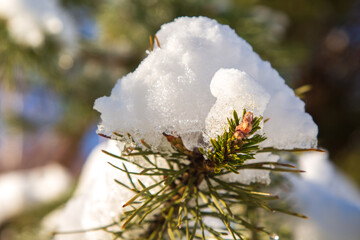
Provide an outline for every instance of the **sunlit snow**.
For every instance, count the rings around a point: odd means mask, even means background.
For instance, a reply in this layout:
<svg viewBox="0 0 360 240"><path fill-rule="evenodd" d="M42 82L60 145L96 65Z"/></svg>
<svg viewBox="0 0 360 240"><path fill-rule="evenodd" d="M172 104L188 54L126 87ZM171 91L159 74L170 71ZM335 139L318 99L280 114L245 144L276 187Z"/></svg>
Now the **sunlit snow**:
<svg viewBox="0 0 360 240"><path fill-rule="evenodd" d="M163 25L157 35L161 45L153 50L143 61L134 72L128 74L118 81L109 97L103 97L97 100L94 108L101 113L102 125L99 129L105 134L110 135L115 131L124 134L129 133L138 141L143 138L155 149L166 147L162 132L181 136L186 147L190 149L204 145L226 125L226 118L230 117L234 109L241 113L244 107L253 110L256 115L262 115L270 119L264 126L264 133L268 137L263 146L271 146L285 149L314 147L316 145L317 127L310 115L304 112L304 104L285 83L278 73L268 62L264 61L252 50L251 46L230 28L206 17L181 17L170 23Z"/></svg>

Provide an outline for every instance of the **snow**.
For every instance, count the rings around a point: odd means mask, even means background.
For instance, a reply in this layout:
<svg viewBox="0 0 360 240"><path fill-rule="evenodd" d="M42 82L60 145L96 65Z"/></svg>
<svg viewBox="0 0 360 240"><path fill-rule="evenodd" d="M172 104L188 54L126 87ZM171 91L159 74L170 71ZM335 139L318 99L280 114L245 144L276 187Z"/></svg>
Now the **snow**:
<svg viewBox="0 0 360 240"><path fill-rule="evenodd" d="M271 180L269 175L270 173L269 171L261 170L244 169L239 172L239 174L231 173L220 176L221 179L229 183L238 181L239 182L243 184L249 184L255 182L267 185L270 184ZM249 160L245 163L267 162L276 162L279 160L279 156L269 153L260 153L256 155L256 159L250 160Z"/></svg>
<svg viewBox="0 0 360 240"><path fill-rule="evenodd" d="M289 176L293 186L292 198L298 208L298 212L302 213L309 217L309 220L302 220L296 221L294 231L296 240L333 240L342 239L355 240L359 238L360 232L359 226L360 218L360 193L354 184L350 181L340 172L335 167L330 161L327 153L319 153L315 152L302 155L299 160L299 168L307 171L299 176L302 177Z"/></svg>
<svg viewBox="0 0 360 240"><path fill-rule="evenodd" d="M270 99L269 93L247 73L236 69L220 69L215 74L210 83L210 89L213 96L217 98L216 102L212 107L205 121L205 126L206 132L205 141L209 141L208 137L214 138L218 135L223 135L224 129L228 128L227 118L232 115L234 108L238 113L241 116L243 108L254 113L254 115L258 117L263 114Z"/></svg>
<svg viewBox="0 0 360 240"><path fill-rule="evenodd" d="M120 185L113 180L116 179L129 186L131 186L126 173L119 170L108 164L110 162L117 166L122 167L123 162L129 172L139 172L142 170L137 166L105 154L100 150L105 150L114 154L121 155L117 141L111 140L100 144L92 151L89 156L83 170L76 190L73 196L63 209L56 214L53 226L48 227L48 231L55 230L58 232L67 231L91 229L107 225L119 220L124 211L130 210L129 206L124 208L123 205L135 195L135 193ZM104 231L90 231L83 233L64 235L56 235L55 240L62 240L81 239L92 240L103 239L101 240L113 239L113 235ZM143 183L148 186L154 183L159 179L146 176L133 175L132 178L134 183L141 189L140 184L136 181L139 179ZM142 232L137 229L136 232L127 230L126 234L134 238ZM119 231L121 226L115 226L109 229ZM138 161L137 157L132 157L134 162ZM157 213L155 210L149 217ZM161 163L161 159L157 157L157 160ZM145 223L142 227L147 228ZM158 190L158 188L154 188L153 191ZM149 158L153 161L153 156Z"/></svg>
<svg viewBox="0 0 360 240"><path fill-rule="evenodd" d="M111 136L114 131L126 136L129 132L138 144L142 138L156 150L169 150L169 143L165 140L163 133L180 136L188 149L203 147L209 147L209 140L222 133L227 126L227 118L231 117L234 109L241 115L244 108L253 112L255 116L262 116L270 121L262 124L263 130L258 133L264 133L267 138L260 146L265 147L272 147L282 149L305 148L316 147L318 130L310 115L304 112L304 104L285 83L278 73L268 62L264 61L254 52L249 44L228 27L206 17L181 17L170 23L163 25L157 34L161 47L156 47L140 64L136 70L120 79L113 89L110 96L97 99L94 108L100 112L102 121L98 129L99 132ZM240 174L236 177L230 176L229 180L239 178L245 183L260 181L266 183L270 181L267 171L244 171L251 174ZM253 162L266 160L271 156L262 154ZM241 177L246 175L252 178Z"/></svg>
<svg viewBox="0 0 360 240"><path fill-rule="evenodd" d="M94 108L100 112L102 121L99 131L110 136L115 130L121 134L130 133L138 143L142 138L155 149L166 149L167 145L162 133L166 133L181 136L186 147L190 149L206 145L209 139L219 133L226 124L226 118L231 116L233 108L241 114L244 107L254 111L255 115L262 115L270 120L264 124L264 133L268 138L262 145L285 149L300 148L308 148L316 146L317 142L316 138L318 130L310 115L304 112L304 104L285 83L278 73L268 62L264 61L254 52L249 44L228 27L206 17L181 17L170 23L163 25L157 35L162 48L157 47L143 60L135 71L121 78L114 87L109 97L103 97L96 100Z"/></svg>
<svg viewBox="0 0 360 240"><path fill-rule="evenodd" d="M27 170L22 170L6 173L0 175L0 224L8 219L21 213L28 208L51 202L58 199L68 192L71 185L71 177L67 170L58 164L50 164L46 166Z"/></svg>
<svg viewBox="0 0 360 240"><path fill-rule="evenodd" d="M6 19L8 30L11 36L17 43L34 48L40 47L44 43L46 35L53 35L59 37L62 44L70 50L74 50L76 48L77 40L77 34L73 20L60 5L58 0L0 0L0 18Z"/></svg>

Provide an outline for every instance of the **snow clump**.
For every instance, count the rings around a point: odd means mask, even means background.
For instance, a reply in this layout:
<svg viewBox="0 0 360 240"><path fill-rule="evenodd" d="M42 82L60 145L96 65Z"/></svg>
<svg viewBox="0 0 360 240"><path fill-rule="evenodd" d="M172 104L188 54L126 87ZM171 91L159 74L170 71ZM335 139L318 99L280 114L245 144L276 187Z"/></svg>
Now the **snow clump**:
<svg viewBox="0 0 360 240"><path fill-rule="evenodd" d="M125 164L129 172L140 172L142 169L137 166L115 158L103 153L103 149L114 154L121 155L117 141L110 140L98 145L90 154L83 169L77 188L71 199L66 204L64 208L54 212L54 216L49 216L50 223L45 224L45 232L65 232L96 228L118 222L120 217L124 215L124 211L130 210L130 207L122 207L126 202L134 196L134 192L120 185L113 180L115 179L126 185L131 186L127 174L109 165L108 162L120 167ZM109 240L114 238L114 234L101 230L99 231L88 231L72 234L59 234L54 237L54 240L75 240L79 239L94 240ZM133 182L140 188L139 180L146 185L150 185L157 181L160 181L160 177L151 177L143 175L132 176ZM136 230L127 230L124 237L135 239L144 232L136 227ZM122 227L117 224L107 229L111 231L120 231ZM164 167L165 163L163 159L157 158L160 166ZM130 161L137 162L139 157L129 157ZM147 224L142 224L140 229L147 229ZM154 211L154 213L149 215L150 220L158 211ZM154 156L149 156L151 161L154 161ZM160 188L154 188L153 191L158 191ZM146 167L146 162L141 164Z"/></svg>
<svg viewBox="0 0 360 240"><path fill-rule="evenodd" d="M123 77L118 81L109 97L103 97L96 100L94 108L100 112L102 121L98 131L109 136L115 131L121 134L130 133L137 142L143 139L155 149L161 149L168 144L164 139L163 133L181 136L185 145L189 149L206 145L211 138L222 132L227 125L226 117L231 117L234 108L240 115L244 108L253 111L255 115L271 119L263 125L263 131L268 139L261 146L266 147L270 146L283 149L308 148L316 146L317 142L316 138L318 130L310 115L304 112L304 104L285 83L276 70L272 68L269 62L264 61L256 54L248 43L240 37L230 28L206 17L181 17L170 23L163 25L157 34L161 47L157 47L143 60L135 71Z"/></svg>

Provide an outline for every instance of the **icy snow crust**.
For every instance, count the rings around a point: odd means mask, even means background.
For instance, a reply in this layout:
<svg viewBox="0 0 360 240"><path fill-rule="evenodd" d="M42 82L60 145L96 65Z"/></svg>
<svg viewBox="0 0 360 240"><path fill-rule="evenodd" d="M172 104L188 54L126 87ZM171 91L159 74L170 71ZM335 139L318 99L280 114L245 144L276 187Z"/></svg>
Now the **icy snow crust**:
<svg viewBox="0 0 360 240"><path fill-rule="evenodd" d="M263 125L263 131L268 139L263 143L264 147L268 146L285 149L314 147L317 143L316 138L318 130L310 115L304 112L304 104L285 83L276 70L272 68L268 62L264 61L254 52L249 44L228 27L205 17L181 17L170 23L163 25L157 34L162 48L157 47L145 58L134 72L127 75L119 80L109 97L103 97L96 100L94 108L101 113L102 124L99 129L105 134L110 135L115 131L124 134L129 133L138 141L142 138L155 149L160 150L168 147L162 133L166 133L181 136L186 147L190 149L208 144L209 138L221 133L227 125L226 118L230 117L234 108L241 115L243 108L253 111L255 115L261 115L271 119Z"/></svg>

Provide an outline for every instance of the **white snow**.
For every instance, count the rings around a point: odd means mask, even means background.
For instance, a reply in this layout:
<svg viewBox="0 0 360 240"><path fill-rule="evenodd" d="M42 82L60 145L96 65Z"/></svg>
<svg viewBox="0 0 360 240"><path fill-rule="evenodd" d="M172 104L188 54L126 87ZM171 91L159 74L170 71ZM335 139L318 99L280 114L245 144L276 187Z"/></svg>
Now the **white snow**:
<svg viewBox="0 0 360 240"><path fill-rule="evenodd" d="M110 162L122 168L124 162L129 172L141 172L140 168L134 165L104 154L101 150L105 150L114 154L121 155L116 141L111 140L100 144L93 150L88 159L84 168L77 188L71 200L66 204L65 208L56 214L54 224L48 231L55 230L59 232L67 231L91 229L107 225L117 221L123 212L129 210L129 207L123 208L123 205L135 195L135 193L120 185L113 180L116 179L129 186L131 186L126 173L119 170L108 164ZM113 239L113 235L104 231L89 231L85 233L62 235L56 235L55 240L64 240L79 239L94 240L103 239L101 240ZM160 179L154 178L144 175L133 175L132 178L136 185L141 188L137 180L141 180L145 185L149 186ZM135 238L134 236L141 234L141 230L137 229L137 231L127 231L126 234ZM109 229L119 231L121 226L115 226ZM157 160L161 163L161 159L157 158ZM135 163L138 159L132 159ZM144 228L147 228L145 223Z"/></svg>
<svg viewBox="0 0 360 240"><path fill-rule="evenodd" d="M230 183L233 182L238 181L244 184L249 184L253 182L256 182L264 184L270 184L271 180L269 174L271 173L268 171L264 170L244 169L239 172L239 174L231 173L220 176L221 179ZM250 160L249 160L245 163L267 162L276 162L279 160L279 156L269 153L260 153L256 155L256 159Z"/></svg>
<svg viewBox="0 0 360 240"><path fill-rule="evenodd" d="M104 134L111 135L114 130L122 134L130 133L138 142L142 138L155 149L166 147L162 132L181 136L186 147L190 149L201 146L203 141L207 142L210 137L214 137L226 124L226 118L231 116L233 108L241 114L244 107L254 111L256 115L262 115L271 120L264 124L264 132L268 138L263 145L286 149L299 148L307 148L316 146L317 127L310 116L304 112L304 104L285 83L276 70L272 68L268 62L264 61L254 52L249 44L241 38L230 28L205 17L181 17L170 23L163 25L157 34L162 48L157 47L143 60L135 71L125 76L118 81L109 97L103 97L96 100L94 108L100 112L102 121L100 128Z"/></svg>
<svg viewBox="0 0 360 240"><path fill-rule="evenodd" d="M332 165L328 158L328 154L315 152L302 155L299 162L299 168L307 171L301 174L300 178L293 175L289 176L293 184L294 189L292 198L299 210L298 211L308 216L310 220L299 220L295 222L294 232L296 240L334 240L341 239L354 240L359 239L360 233L359 225L360 221L360 193L356 186Z"/></svg>
<svg viewBox="0 0 360 240"><path fill-rule="evenodd" d="M230 28L206 17L181 17L170 23L163 25L157 35L160 41L161 48L157 47L143 60L135 71L125 76L118 81L109 97L103 97L96 100L94 108L100 112L102 121L98 131L110 136L115 131L124 135L129 132L138 143L142 138L156 150L168 149L169 144L164 138L163 133L181 136L186 147L190 149L209 146L209 139L221 134L227 126L227 118L231 117L234 109L241 115L244 108L251 111L257 116L261 115L266 119L271 119L263 125L263 132L268 139L260 146L286 149L315 147L317 143L316 137L318 130L310 115L304 112L304 104L285 83L276 70L272 68L268 62L264 61L254 52L249 44L241 38ZM251 174L240 174L236 177L246 183L253 181L262 181L269 184L268 171L244 171ZM256 161L266 160L270 155L257 155ZM237 179L231 175L229 179ZM246 175L252 178L242 177Z"/></svg>
<svg viewBox="0 0 360 240"><path fill-rule="evenodd" d="M75 49L77 42L77 34L74 22L70 15L66 13L57 0L0 0L0 17L6 20L9 33L16 42L34 48L41 46L44 42L46 35L51 35L58 36L62 44L71 51Z"/></svg>
<svg viewBox="0 0 360 240"><path fill-rule="evenodd" d="M257 82L249 75L245 72L235 69L220 69L215 74L210 83L210 89L213 96L217 98L216 102L212 107L205 121L206 131L205 141L209 141L208 136L213 138L224 133L224 129L228 128L227 118L232 115L234 108L238 113L240 117L244 108L252 112L256 116L264 115L263 114L270 99L270 94Z"/></svg>
<svg viewBox="0 0 360 240"><path fill-rule="evenodd" d="M72 181L70 175L67 170L58 164L50 164L46 166L27 170L22 170L5 173L0 175L0 224L6 220L19 214L28 208L45 204L58 199L68 192Z"/></svg>

